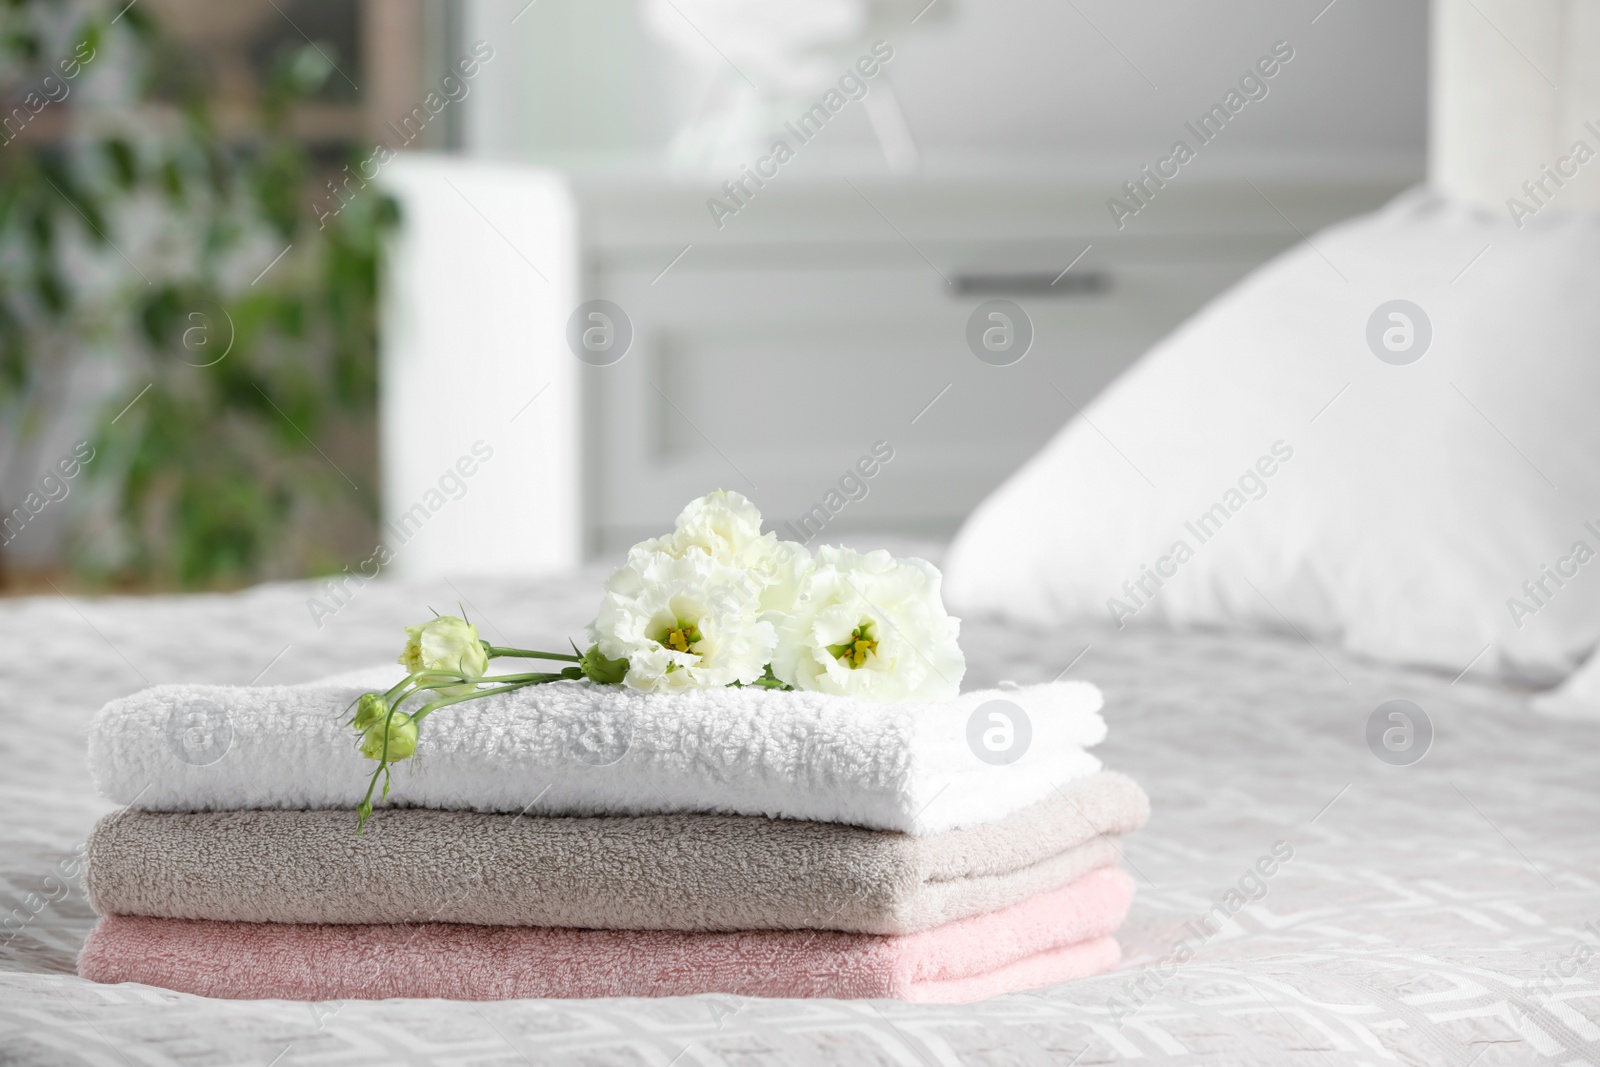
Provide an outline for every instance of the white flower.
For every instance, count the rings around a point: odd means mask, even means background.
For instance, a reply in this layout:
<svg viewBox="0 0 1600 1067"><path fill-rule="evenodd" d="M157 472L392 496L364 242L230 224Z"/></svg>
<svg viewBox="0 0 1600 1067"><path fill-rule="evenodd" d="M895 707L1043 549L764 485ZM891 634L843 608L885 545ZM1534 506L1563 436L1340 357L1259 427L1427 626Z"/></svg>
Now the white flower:
<svg viewBox="0 0 1600 1067"><path fill-rule="evenodd" d="M771 550L750 573L762 586L759 598L759 607L762 612L788 613L792 611L806 581L815 569L815 563L808 549L798 542L776 541Z"/></svg>
<svg viewBox="0 0 1600 1067"><path fill-rule="evenodd" d="M629 553L663 554L679 558L696 549L703 551L719 562L748 569L760 566L773 551L777 535L761 533L762 518L757 508L746 498L737 492L719 490L690 502L679 515L672 534L638 543Z"/></svg>
<svg viewBox="0 0 1600 1067"><path fill-rule="evenodd" d="M457 616L439 616L421 625L406 627L408 640L397 661L410 673L435 670L457 672L473 679L482 677L488 669L488 658L475 627ZM464 695L477 687L470 683L437 690L439 696Z"/></svg>
<svg viewBox="0 0 1600 1067"><path fill-rule="evenodd" d="M772 663L776 677L794 687L884 702L944 702L957 697L966 662L957 642L959 621L946 613L940 597L941 573L928 562L913 558L897 560L884 551L862 554L826 545L818 549L815 570L804 580L798 600L791 611L769 613L780 638Z"/></svg>
<svg viewBox="0 0 1600 1067"><path fill-rule="evenodd" d="M664 552L647 552L636 546L627 563L608 579L599 612L589 634L605 657L629 661L624 684L639 690L666 691L752 682L762 676L777 640L772 624L759 618L759 585L743 570L716 559L705 551L691 551L678 558Z"/></svg>
<svg viewBox="0 0 1600 1067"><path fill-rule="evenodd" d="M638 543L630 551L630 557L664 555L677 559L701 551L717 561L747 573L754 587L748 591L758 599L758 611L787 610L793 605L800 586L814 566L808 549L796 542L779 541L774 533L761 534L762 516L754 504L738 492L718 490L690 502L678 516L673 533Z"/></svg>

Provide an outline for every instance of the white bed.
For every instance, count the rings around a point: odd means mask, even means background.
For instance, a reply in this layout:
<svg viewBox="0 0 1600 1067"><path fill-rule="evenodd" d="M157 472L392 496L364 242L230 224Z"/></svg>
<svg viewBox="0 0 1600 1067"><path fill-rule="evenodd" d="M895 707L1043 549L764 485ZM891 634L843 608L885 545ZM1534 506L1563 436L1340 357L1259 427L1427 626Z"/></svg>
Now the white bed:
<svg viewBox="0 0 1600 1067"><path fill-rule="evenodd" d="M391 657L401 625L425 608L464 605L490 637L539 645L577 634L594 609L598 572L541 581L369 585L318 632L306 604L311 584L274 585L235 595L99 600L47 597L0 602L6 707L0 724L0 886L9 920L0 938L0 1063L10 1064L411 1063L825 1064L1384 1063L1427 1064L1591 1063L1600 1061L1600 926L1600 849L1600 786L1594 772L1594 726L1529 717L1526 694L1354 660L1296 637L1135 627L1040 630L970 620L963 629L972 685L1049 680L1066 669L1105 687L1111 734L1102 755L1149 790L1155 814L1127 852L1140 889L1124 938L1126 965L1113 975L960 1008L871 1003L736 1000L301 1003L211 1001L141 986L95 986L73 976L74 955L93 919L79 885L62 880L93 821L110 807L92 795L84 763L84 729L104 700L162 680L289 683ZM1402 696L1424 707L1437 729L1431 752L1412 767L1387 766L1366 748L1366 721L1378 703ZM1186 963L1152 972L1205 914L1280 840L1294 851L1272 877L1245 881L1265 888Z"/></svg>

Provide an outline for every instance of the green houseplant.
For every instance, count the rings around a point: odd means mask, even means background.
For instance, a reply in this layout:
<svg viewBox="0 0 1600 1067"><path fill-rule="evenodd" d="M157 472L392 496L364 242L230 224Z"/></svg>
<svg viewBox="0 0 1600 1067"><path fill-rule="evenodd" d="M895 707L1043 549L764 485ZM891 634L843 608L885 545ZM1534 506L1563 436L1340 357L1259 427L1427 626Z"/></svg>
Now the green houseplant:
<svg viewBox="0 0 1600 1067"><path fill-rule="evenodd" d="M394 202L370 188L335 215L317 216L318 187L348 154L348 144L318 155L293 131L294 110L317 92L333 70L327 47L309 44L276 54L248 121L222 124L210 105L204 60L137 6L11 0L0 8L0 90L28 114L0 150L0 398L7 454L15 461L50 462L29 446L61 411L64 382L83 362L103 360L120 380L90 436L95 458L84 466L85 495L69 548L73 569L85 580L200 588L335 569L342 547L366 541L377 510L374 441L378 270L384 234L397 220ZM85 91L101 75L122 81L116 93Z"/></svg>

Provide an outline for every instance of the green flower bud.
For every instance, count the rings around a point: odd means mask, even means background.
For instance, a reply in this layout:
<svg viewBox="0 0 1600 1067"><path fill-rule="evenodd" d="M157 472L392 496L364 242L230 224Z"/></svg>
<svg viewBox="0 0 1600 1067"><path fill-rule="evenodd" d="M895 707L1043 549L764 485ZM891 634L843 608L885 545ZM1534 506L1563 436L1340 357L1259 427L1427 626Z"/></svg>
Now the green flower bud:
<svg viewBox="0 0 1600 1067"><path fill-rule="evenodd" d="M351 724L357 731L364 732L381 721L387 715L389 708L380 693L364 693L359 700L356 714Z"/></svg>
<svg viewBox="0 0 1600 1067"><path fill-rule="evenodd" d="M584 676L597 683L606 684L620 684L626 675L629 667L627 659L609 659L600 653L597 643L583 654L580 661L580 668Z"/></svg>
<svg viewBox="0 0 1600 1067"><path fill-rule="evenodd" d="M381 719L366 730L360 745L360 753L369 759L378 760L387 759L390 763L406 759L414 755L418 740L418 726L407 713L397 711L389 716L386 723ZM385 753L385 735L386 725L388 742Z"/></svg>

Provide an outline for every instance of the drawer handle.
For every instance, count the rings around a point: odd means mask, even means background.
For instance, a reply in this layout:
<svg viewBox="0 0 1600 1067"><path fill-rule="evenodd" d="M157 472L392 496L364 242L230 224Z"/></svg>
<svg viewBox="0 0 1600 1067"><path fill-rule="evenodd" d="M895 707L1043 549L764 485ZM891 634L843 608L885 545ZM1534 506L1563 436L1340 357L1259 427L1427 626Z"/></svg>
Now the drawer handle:
<svg viewBox="0 0 1600 1067"><path fill-rule="evenodd" d="M1111 274L1102 270L1086 270L1064 274L1043 272L1021 272L1015 273L993 272L958 272L951 277L949 288L953 295L1004 295L1061 296L1105 293L1111 288Z"/></svg>

